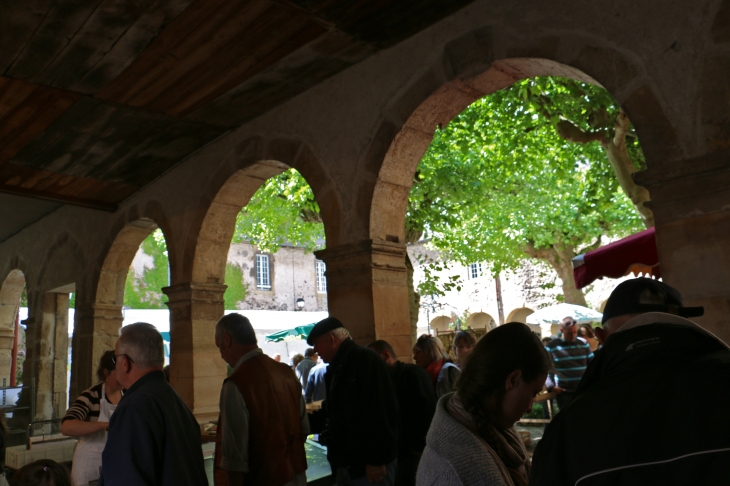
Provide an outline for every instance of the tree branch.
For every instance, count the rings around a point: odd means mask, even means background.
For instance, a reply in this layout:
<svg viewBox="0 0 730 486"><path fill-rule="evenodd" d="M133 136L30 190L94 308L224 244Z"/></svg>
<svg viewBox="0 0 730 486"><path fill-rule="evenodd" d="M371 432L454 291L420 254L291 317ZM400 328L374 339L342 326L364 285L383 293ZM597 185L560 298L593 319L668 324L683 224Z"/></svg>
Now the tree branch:
<svg viewBox="0 0 730 486"><path fill-rule="evenodd" d="M604 142L607 137L606 130L601 130L586 132L571 122L563 118L555 127L557 133L560 137L569 142L584 144L595 141L600 142Z"/></svg>

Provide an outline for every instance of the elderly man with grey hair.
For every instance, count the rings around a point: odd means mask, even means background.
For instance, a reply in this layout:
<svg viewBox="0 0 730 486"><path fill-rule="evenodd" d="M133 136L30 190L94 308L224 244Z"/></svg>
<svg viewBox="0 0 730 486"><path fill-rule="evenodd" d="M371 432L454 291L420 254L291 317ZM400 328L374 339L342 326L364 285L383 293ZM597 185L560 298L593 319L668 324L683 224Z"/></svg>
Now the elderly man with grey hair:
<svg viewBox="0 0 730 486"><path fill-rule="evenodd" d="M115 348L116 373L118 381L127 390L110 419L108 439L102 457L102 476L99 484L106 486L152 485L161 486L196 486L208 484L202 454L200 428L195 418L182 400L166 380L163 372L164 352L162 337L155 327L147 323L136 323L123 327Z"/></svg>
<svg viewBox="0 0 730 486"><path fill-rule="evenodd" d="M307 464L304 444L309 431L309 424L299 381L289 366L267 357L257 345L257 339L250 321L243 315L235 313L222 317L216 325L215 342L223 360L233 368L231 375L224 381L220 398L220 416L217 429L215 463L215 486L267 485L272 486L303 486L307 483L306 474Z"/></svg>

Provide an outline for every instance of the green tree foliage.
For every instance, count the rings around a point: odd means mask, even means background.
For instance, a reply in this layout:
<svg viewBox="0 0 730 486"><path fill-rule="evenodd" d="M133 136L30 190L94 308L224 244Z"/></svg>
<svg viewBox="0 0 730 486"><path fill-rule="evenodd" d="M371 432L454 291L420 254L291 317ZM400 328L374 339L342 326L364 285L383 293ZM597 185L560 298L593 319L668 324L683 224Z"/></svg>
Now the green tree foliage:
<svg viewBox="0 0 730 486"><path fill-rule="evenodd" d="M141 278L136 277L134 270L130 267L125 284L124 305L134 309L165 309L164 296L161 289L169 285L169 263L166 245L162 231L157 229L148 236L142 243L140 247L145 254L152 257L153 263L152 268L146 267Z"/></svg>
<svg viewBox="0 0 730 486"><path fill-rule="evenodd" d="M603 146L598 140L576 143L561 135L558 128L564 121L586 134L592 129L597 112L607 119L619 117L620 110L607 92L599 87L564 79L541 78L523 81L475 102L443 129L437 130L432 143L420 164L410 196L407 218L407 234L413 235L425 234L434 246L446 255L446 260L460 263L483 262L494 275L505 269L516 269L527 255L549 263L561 278L566 302L585 304L582 292L575 288L570 261L575 255L598 246L608 237L623 236L642 228L641 218L621 187ZM432 280L419 289L422 294L440 293L439 287ZM641 154L638 142L632 139L630 151Z"/></svg>
<svg viewBox="0 0 730 486"><path fill-rule="evenodd" d="M224 303L225 309L237 309L237 303L244 301L248 293L248 287L243 281L243 274L242 270L239 266L228 263L226 264L225 281L227 288L224 294Z"/></svg>
<svg viewBox="0 0 730 486"><path fill-rule="evenodd" d="M125 284L124 305L134 309L166 309L162 288L169 285L169 267L168 254L163 233L158 229L149 235L140 246L141 250L147 255L152 257L152 267L145 267L142 276L137 276L133 269L129 270ZM236 309L238 302L245 300L248 293L247 287L244 283L242 270L238 266L230 264L226 264L225 282L227 288L224 294L224 304L226 309Z"/></svg>
<svg viewBox="0 0 730 486"><path fill-rule="evenodd" d="M323 248L324 233L318 207L311 189L299 172L294 169L289 169L278 176L270 178L255 194L238 215L233 242L237 243L247 241L257 246L263 251L273 253L283 244L287 243L303 247L309 252Z"/></svg>

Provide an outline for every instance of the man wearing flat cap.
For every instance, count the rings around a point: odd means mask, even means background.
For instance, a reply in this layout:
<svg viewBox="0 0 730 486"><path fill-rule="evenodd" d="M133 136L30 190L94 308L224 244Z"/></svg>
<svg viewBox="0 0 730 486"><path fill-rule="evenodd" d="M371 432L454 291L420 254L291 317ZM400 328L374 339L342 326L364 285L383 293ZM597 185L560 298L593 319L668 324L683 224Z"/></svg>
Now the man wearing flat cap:
<svg viewBox="0 0 730 486"><path fill-rule="evenodd" d="M597 336L604 345L588 368L579 385L573 402L550 423L534 454L529 485L575 485L586 486L609 485L683 484L702 485L725 484L730 476L730 418L726 408L730 402L730 350L726 344L688 318L702 316L703 307L684 307L678 290L647 277L624 281L613 291L605 306L602 329L597 329Z"/></svg>
<svg viewBox="0 0 730 486"><path fill-rule="evenodd" d="M372 483L383 485L393 485L395 477L395 461L397 454L397 402L395 392L386 363L373 351L355 343L339 320L330 317L317 323L306 340L328 365L325 377L326 397L322 409L309 416L312 432L320 433L328 448L328 457L338 486L349 485L366 485Z"/></svg>

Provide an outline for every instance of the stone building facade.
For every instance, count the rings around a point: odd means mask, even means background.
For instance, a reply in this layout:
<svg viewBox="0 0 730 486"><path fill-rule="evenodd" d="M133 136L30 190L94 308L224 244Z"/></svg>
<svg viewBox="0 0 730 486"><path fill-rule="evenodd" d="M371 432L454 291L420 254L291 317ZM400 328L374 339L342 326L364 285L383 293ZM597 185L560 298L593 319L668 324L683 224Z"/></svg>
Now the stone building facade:
<svg viewBox="0 0 730 486"><path fill-rule="evenodd" d="M435 273L435 277L441 281L448 281L451 276L459 276L459 290L455 287L447 291L441 296L421 295L418 325L419 331L424 329L436 319L459 318L465 323L469 316L477 313L486 315L480 316L479 323L492 321L496 324L500 324L497 283L495 278L487 272L487 265L477 262L469 265L454 264L447 269ZM517 270L501 272L499 279L503 322L518 321L523 323L527 315L541 308L561 302L561 288L560 281L553 269L535 260L525 259ZM613 288L626 278L620 279L600 279L583 289L589 306L600 312ZM427 242L420 242L408 246L408 252L414 267L414 281L416 286L424 280L423 256L432 259L439 259L439 252L429 247Z"/></svg>

